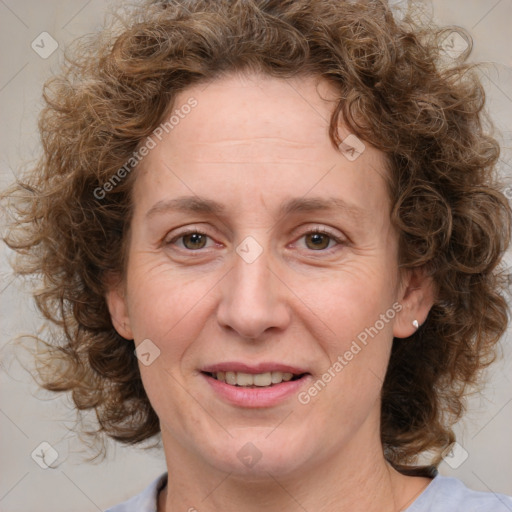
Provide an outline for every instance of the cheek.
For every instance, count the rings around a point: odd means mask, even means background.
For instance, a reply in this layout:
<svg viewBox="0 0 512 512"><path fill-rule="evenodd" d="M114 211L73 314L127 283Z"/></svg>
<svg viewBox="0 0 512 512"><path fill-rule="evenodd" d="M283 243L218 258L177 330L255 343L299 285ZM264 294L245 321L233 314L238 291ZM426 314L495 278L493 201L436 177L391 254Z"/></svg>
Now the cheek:
<svg viewBox="0 0 512 512"><path fill-rule="evenodd" d="M326 280L321 287L309 286L308 303L313 313L309 328L327 358L321 373L301 397L302 403L309 401L315 408L320 423L325 414L332 418L333 437L341 426L353 432L357 425L361 425L375 407L380 395L388 364L393 336L392 327L396 312L392 284L377 266L373 271L356 270L339 273L336 280Z"/></svg>
<svg viewBox="0 0 512 512"><path fill-rule="evenodd" d="M209 278L199 278L190 274L181 274L171 269L165 263L157 266L147 264L136 267L128 276L129 313L131 325L136 342L148 338L160 345L166 344L166 349L179 346L188 338L192 338L201 329L209 303L208 292L215 283L213 276ZM169 340L173 341L169 348Z"/></svg>
<svg viewBox="0 0 512 512"><path fill-rule="evenodd" d="M367 329L373 327L377 321L377 330L385 336L392 331L392 323L395 313L392 307L396 297L391 271L386 272L383 265L359 265L355 263L345 265L342 270L336 272L330 271L324 276L315 276L315 280L310 280L301 278L297 284L301 299L309 310L314 313L314 318L319 330L324 330L326 334L325 340L329 340L332 350L342 350ZM379 319L388 313L384 323Z"/></svg>

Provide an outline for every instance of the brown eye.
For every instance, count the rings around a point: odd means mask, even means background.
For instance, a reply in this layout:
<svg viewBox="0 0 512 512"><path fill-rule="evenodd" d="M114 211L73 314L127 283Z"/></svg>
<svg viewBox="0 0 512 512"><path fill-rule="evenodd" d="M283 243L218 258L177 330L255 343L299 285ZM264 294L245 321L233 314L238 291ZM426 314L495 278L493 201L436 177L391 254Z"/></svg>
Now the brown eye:
<svg viewBox="0 0 512 512"><path fill-rule="evenodd" d="M326 234L317 232L313 232L305 235L306 245L309 249L318 250L322 250L328 247L331 240L330 236Z"/></svg>
<svg viewBox="0 0 512 512"><path fill-rule="evenodd" d="M206 235L199 233L189 233L181 237L183 241L183 245L188 249L192 250L201 249L205 247L208 238Z"/></svg>

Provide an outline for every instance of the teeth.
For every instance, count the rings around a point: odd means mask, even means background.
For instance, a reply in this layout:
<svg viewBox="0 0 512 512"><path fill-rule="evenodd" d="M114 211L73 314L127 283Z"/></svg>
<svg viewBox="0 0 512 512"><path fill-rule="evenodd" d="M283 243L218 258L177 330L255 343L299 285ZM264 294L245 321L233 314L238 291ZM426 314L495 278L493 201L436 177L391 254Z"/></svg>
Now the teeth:
<svg viewBox="0 0 512 512"><path fill-rule="evenodd" d="M239 386L249 386L254 384L254 376L250 374L239 372L238 372L234 375L236 375L236 384Z"/></svg>
<svg viewBox="0 0 512 512"><path fill-rule="evenodd" d="M253 375L253 381L254 385L259 386L267 386L271 385L272 381L271 372L266 373Z"/></svg>
<svg viewBox="0 0 512 512"><path fill-rule="evenodd" d="M230 372L232 371L224 372L220 371L212 374L213 377L220 381L225 382L231 385L236 385L246 387L251 386L266 387L274 384L278 384L284 381L290 381L293 377L293 373L275 371L258 374L251 374L240 372Z"/></svg>
<svg viewBox="0 0 512 512"><path fill-rule="evenodd" d="M225 379L228 384L235 385L237 384L237 377L235 373L233 372L226 372L225 375Z"/></svg>
<svg viewBox="0 0 512 512"><path fill-rule="evenodd" d="M271 380L273 384L278 383L280 383L283 379L283 373L281 372L277 372L273 371L272 373L271 371Z"/></svg>

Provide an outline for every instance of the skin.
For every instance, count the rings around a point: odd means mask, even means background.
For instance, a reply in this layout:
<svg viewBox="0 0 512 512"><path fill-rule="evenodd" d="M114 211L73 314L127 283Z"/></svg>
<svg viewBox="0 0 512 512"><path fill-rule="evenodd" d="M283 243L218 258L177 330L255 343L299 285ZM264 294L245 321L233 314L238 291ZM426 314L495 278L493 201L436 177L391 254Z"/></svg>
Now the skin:
<svg viewBox="0 0 512 512"><path fill-rule="evenodd" d="M380 394L394 337L408 337L414 332L413 319L423 324L433 301L432 283L419 272L399 272L397 235L390 222L390 200L386 189L384 155L370 145L352 162L329 141L328 124L336 93L328 83L314 77L287 80L252 74L231 74L204 85L191 87L178 96L173 108L178 108L193 96L199 104L142 160L136 175L127 269L120 285L110 287L107 299L114 326L123 337L138 344L149 338L161 353L148 367L139 363L145 389L160 422L170 482L159 495L159 512L182 510L300 511L396 511L405 509L430 482L427 478L407 477L395 471L384 459L379 432ZM254 409L231 405L214 393L198 370L208 364L229 361L275 361L305 368L312 375L304 390L324 374L365 328L371 326L397 302L403 307L309 404L300 404L295 395L276 406ZM360 210L356 213L343 207L278 215L279 205L290 198L337 198ZM217 201L226 207L222 213L191 212L160 208L147 216L156 203L190 195ZM261 246L262 254L252 263L245 262L234 249L249 235ZM262 455L252 468L241 463L236 453L250 441ZM196 249L197 241L179 237L187 227L207 235L205 247ZM312 229L327 229L333 237L320 237L320 249L311 240ZM350 133L341 125L342 138Z"/></svg>

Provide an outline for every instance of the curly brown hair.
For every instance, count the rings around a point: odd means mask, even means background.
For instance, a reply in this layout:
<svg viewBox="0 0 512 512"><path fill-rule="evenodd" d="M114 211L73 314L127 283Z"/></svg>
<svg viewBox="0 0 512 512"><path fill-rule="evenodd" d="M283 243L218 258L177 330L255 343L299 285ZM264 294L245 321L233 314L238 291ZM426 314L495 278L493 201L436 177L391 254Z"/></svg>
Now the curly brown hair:
<svg viewBox="0 0 512 512"><path fill-rule="evenodd" d="M387 459L397 467L409 465L429 449L434 465L454 439L452 426L463 414L465 393L479 380L480 370L491 362L508 320L500 262L509 242L511 212L496 175L499 147L484 119L484 92L476 70L464 58L448 60L441 43L453 28L440 29L415 22L411 12L399 20L384 0L349 1L331 0L180 0L148 3L128 11L120 28L114 23L95 36L80 40L61 75L46 82L44 93L46 104L39 121L44 153L37 165L21 179L10 199L17 220L5 240L18 254L17 272L41 277L42 287L33 293L40 311L63 334L45 342L38 376L46 390L69 391L78 410L94 410L99 424L95 432L134 445L159 433L159 421L143 388L133 344L127 342L114 330L105 299L108 275L124 272L131 211L131 192L137 168L103 194L94 194L119 171L161 122L179 92L198 83L212 81L226 73L251 70L282 78L309 75L322 77L334 85L340 96L330 121L329 136L334 144L340 144L337 128L341 119L356 135L385 153L389 166L392 221L399 233L399 266L405 269L424 267L436 283L437 297L425 324L407 340L395 339L382 394L381 436Z"/></svg>

